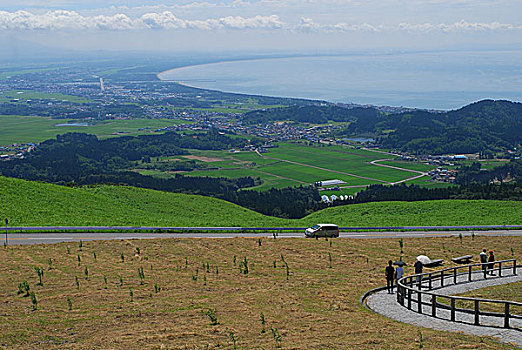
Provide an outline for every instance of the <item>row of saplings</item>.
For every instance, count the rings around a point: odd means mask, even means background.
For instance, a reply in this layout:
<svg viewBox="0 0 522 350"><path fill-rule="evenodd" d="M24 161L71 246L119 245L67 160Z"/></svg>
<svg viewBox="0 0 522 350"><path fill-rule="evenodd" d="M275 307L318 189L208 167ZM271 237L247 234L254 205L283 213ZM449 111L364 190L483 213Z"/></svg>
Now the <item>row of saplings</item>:
<svg viewBox="0 0 522 350"><path fill-rule="evenodd" d="M38 309L38 301L35 292L31 289L27 279L18 284L18 289L17 294L23 297L30 297L33 312ZM246 256L237 265L237 258L234 254L233 259L233 265L238 266L241 274L248 275L249 271L249 262ZM282 337L277 328L271 326L269 329L275 342L277 348L281 348ZM209 318L211 326L219 324L215 309L208 309L204 314ZM33 267L38 277L38 281L37 286L43 286L43 280L45 269L40 267ZM290 268L282 253L280 257L286 273L286 278L288 281L290 274ZM145 274L143 267L139 267L137 271L140 282L139 285L144 285ZM261 333L266 333L266 322L265 317L261 312L260 316L261 326ZM236 349L236 336L234 332L230 332L229 336L233 344L233 348ZM73 308L72 300L67 295L66 299L67 307L70 312ZM84 279L89 281L89 269L85 265L84 272ZM76 288L80 290L80 279L75 275L74 280ZM198 281L199 268L196 268L195 274L191 276L192 280ZM154 285L154 293L159 293L162 289L156 282ZM132 288L129 288L129 301L133 302L134 294ZM210 266L208 262L203 264L203 270L210 273ZM47 270L53 270L53 261L49 257ZM108 281L106 275L103 275L104 289L107 289ZM123 286L123 277L118 274L119 286ZM82 252L83 242L79 240L78 251ZM125 256L122 251L119 256L122 263L125 261ZM77 254L77 261L79 267L82 261L80 254ZM329 267L332 268L332 257L329 252ZM185 271L188 267L188 258L185 258ZM138 257L141 252L139 247L135 247ZM71 255L70 247L66 246L67 254ZM258 238L257 242L260 247L262 244L262 240ZM277 263L274 259L272 267L277 268ZM93 257L96 262L97 254L93 251ZM219 274L217 266L214 273ZM206 274L203 279L206 286ZM152 292L148 295L152 298ZM152 271L152 264L150 268Z"/></svg>
<svg viewBox="0 0 522 350"><path fill-rule="evenodd" d="M28 282L25 280L18 284L18 289L17 294L26 297L30 297L32 305L32 310L34 311L38 309L38 301L34 292L32 291ZM37 273L38 281L37 286L43 286L44 268L38 267L34 267L35 272ZM140 281L140 285L144 285L145 274L143 267L139 267L137 271ZM89 270L87 266L84 267L84 276L85 280L89 280ZM72 310L72 301L68 296L66 299L69 311ZM161 288L156 282L154 285L154 293L160 293ZM80 279L75 275L75 284L78 290L80 289ZM48 260L48 270L53 270L53 262L50 257ZM102 276L105 284L104 288L107 289L108 282L106 274ZM129 288L130 301L133 302L133 293L132 288ZM80 254L77 254L77 258L78 266L80 266L82 261ZM118 275L119 283L120 287L123 286L123 280L122 276ZM83 242L79 241L78 249L81 253L83 246ZM120 255L121 262L125 262L125 257L122 252ZM138 256L141 252L139 247L135 247ZM96 262L97 256L96 252L93 252L93 257ZM67 254L71 254L69 246L67 247ZM148 295L152 297L152 292ZM152 264L151 269L152 271Z"/></svg>

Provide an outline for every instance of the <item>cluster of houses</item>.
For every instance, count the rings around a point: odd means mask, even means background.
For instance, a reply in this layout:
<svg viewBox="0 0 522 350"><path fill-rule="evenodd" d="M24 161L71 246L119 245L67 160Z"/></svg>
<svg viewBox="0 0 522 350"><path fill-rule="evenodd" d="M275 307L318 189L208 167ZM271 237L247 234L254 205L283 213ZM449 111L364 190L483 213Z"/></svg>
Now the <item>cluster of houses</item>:
<svg viewBox="0 0 522 350"><path fill-rule="evenodd" d="M28 143L16 144L16 143L11 145L5 146L0 146L0 160L20 159L24 158L26 153L33 151L36 145L33 143Z"/></svg>
<svg viewBox="0 0 522 350"><path fill-rule="evenodd" d="M428 174L434 181L443 182L454 183L456 179L457 174L457 170L449 170L441 166L438 167L428 172Z"/></svg>

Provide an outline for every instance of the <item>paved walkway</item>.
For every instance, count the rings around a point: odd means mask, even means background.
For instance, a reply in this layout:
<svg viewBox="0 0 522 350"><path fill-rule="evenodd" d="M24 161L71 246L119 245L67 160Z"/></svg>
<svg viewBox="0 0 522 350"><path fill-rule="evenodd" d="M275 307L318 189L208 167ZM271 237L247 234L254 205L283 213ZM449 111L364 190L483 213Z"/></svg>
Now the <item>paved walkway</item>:
<svg viewBox="0 0 522 350"><path fill-rule="evenodd" d="M475 315L456 312L456 322L449 321L451 311L437 308L437 317L431 317L431 306L423 306L423 315L408 309L398 304L396 294L389 294L385 290L371 295L367 298L367 304L373 311L398 321L422 327L443 331L462 332L473 335L494 337L498 341L522 348L522 319L510 319L510 325L516 329L508 329L502 328L503 322L502 318L486 316L481 316L480 321L485 326L477 326L473 325ZM517 270L518 275L512 275L512 269L503 269L503 276L509 277L491 277L484 280L481 272L473 273L473 282L453 285L453 277L444 278L446 287L440 288L434 283L432 292L444 295L453 295L492 286L522 281L522 269ZM412 301L412 309L417 310L417 303ZM463 280L467 278L467 274L458 277ZM428 302L429 295L422 300Z"/></svg>

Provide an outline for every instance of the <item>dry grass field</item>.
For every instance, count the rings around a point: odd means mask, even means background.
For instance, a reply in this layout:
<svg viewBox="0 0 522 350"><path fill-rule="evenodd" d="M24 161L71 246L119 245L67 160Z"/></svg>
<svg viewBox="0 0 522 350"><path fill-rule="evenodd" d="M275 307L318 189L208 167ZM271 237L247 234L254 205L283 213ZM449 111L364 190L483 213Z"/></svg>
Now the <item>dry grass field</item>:
<svg viewBox="0 0 522 350"><path fill-rule="evenodd" d="M277 239L238 238L234 239L173 239L106 241L29 246L10 246L6 249L0 247L0 348L13 349L339 349L505 349L510 347L485 338L422 329L394 321L368 311L359 305L358 299L365 291L383 284L384 268L388 259L397 259L400 255L399 239L354 240L350 239ZM522 237L464 237L463 241L453 238L404 239L403 260L409 263L406 272L412 272L411 263L419 253L445 260L468 253L476 255L482 248L494 249L498 259L515 257L522 258ZM27 282L36 299L18 293L23 281ZM36 268L43 270L42 285L38 285L39 280Z"/></svg>

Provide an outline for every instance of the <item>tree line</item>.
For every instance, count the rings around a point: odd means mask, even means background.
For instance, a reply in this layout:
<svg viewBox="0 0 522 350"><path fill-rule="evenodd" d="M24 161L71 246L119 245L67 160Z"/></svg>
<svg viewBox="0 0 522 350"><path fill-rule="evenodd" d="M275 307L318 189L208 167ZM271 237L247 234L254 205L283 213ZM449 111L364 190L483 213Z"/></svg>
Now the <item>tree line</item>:
<svg viewBox="0 0 522 350"><path fill-rule="evenodd" d="M377 136L377 143L385 148L391 148L410 153L423 154L482 153L487 156L491 156L498 151L502 151L519 146L522 142L522 104L508 101L483 100L466 106L460 109L447 112L435 113L419 110L393 114L380 113L359 117L345 129L339 132L337 136L371 132Z"/></svg>

